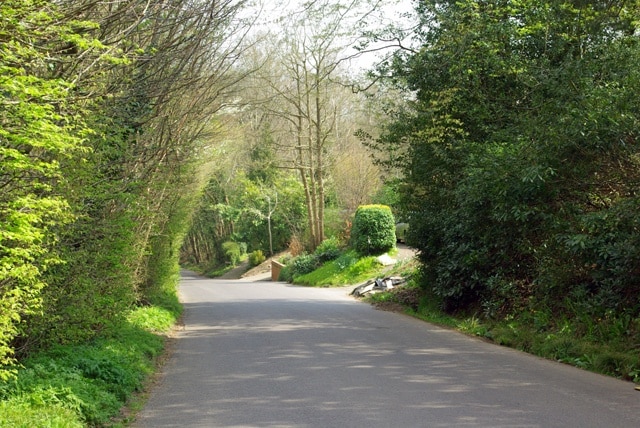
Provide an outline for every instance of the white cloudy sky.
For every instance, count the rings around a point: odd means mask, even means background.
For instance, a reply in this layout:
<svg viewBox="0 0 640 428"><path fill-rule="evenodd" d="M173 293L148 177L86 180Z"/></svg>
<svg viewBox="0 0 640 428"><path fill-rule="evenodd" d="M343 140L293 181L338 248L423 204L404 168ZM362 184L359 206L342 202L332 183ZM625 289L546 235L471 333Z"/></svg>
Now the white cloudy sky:
<svg viewBox="0 0 640 428"><path fill-rule="evenodd" d="M278 31L277 20L285 14L290 14L300 10L302 5L308 0L257 0L258 6L252 14L261 9L260 16L257 23L256 29L268 28L272 31ZM379 9L375 13L370 15L369 20L372 24L382 27L391 23L395 23L400 22L407 25L407 17L402 15L413 10L413 6L414 0L381 0ZM369 68L384 51L366 53L358 58L351 61L351 66L362 69ZM344 56L350 55L356 52L354 49L348 48ZM353 0L340 0L346 5ZM383 46L379 43L378 47Z"/></svg>

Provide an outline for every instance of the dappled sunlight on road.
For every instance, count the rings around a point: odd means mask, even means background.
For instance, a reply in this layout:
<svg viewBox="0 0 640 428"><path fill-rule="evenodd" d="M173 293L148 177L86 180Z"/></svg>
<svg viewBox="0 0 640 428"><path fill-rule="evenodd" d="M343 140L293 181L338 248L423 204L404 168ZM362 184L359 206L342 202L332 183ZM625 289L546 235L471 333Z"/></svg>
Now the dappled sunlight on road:
<svg viewBox="0 0 640 428"><path fill-rule="evenodd" d="M303 289L276 284L228 284L189 280L189 294L185 295L185 328L178 333L176 350L165 381L172 384L141 419L139 427L180 426L183 421L190 420L189 426L352 427L427 426L431 427L570 426L597 426L598 420L580 419L575 412L596 404L617 413L630 403L608 401L606 396L595 402L574 388L548 388L549 378L566 375L565 368L520 353L495 346L400 315L376 310L333 290Z"/></svg>

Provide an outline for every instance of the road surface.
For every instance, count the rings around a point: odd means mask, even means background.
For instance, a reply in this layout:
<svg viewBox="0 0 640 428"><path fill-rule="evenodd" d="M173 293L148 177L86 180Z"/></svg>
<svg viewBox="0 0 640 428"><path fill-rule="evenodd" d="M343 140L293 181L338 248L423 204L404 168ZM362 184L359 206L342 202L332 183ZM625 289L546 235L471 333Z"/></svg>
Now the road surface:
<svg viewBox="0 0 640 428"><path fill-rule="evenodd" d="M307 288L269 282L209 280L184 272L180 290L185 307L184 328L178 331L172 355L133 426L139 428L178 427L364 427L640 427L640 392L634 390L633 384L594 374L487 343L398 314L377 310L348 296L348 290Z"/></svg>

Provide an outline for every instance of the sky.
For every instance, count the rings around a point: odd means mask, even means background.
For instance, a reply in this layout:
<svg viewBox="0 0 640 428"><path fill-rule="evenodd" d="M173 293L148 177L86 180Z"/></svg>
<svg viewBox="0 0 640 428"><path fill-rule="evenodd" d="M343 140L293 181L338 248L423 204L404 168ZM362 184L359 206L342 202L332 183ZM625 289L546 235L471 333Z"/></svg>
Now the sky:
<svg viewBox="0 0 640 428"><path fill-rule="evenodd" d="M290 14L294 14L302 9L304 3L308 2L308 0L257 0L258 4L255 11L261 10L257 23L256 30L267 29L274 32L281 31L280 25L278 21L283 15ZM375 26L383 27L392 23L401 23L402 26L408 26L407 17L403 15L413 10L413 0L380 0L380 7L376 12L369 15L368 21L372 27ZM349 61L349 67L364 70L372 67L388 49L366 53ZM350 56L358 52L350 46L345 49L344 56ZM379 43L374 45L375 48L382 48L385 44ZM351 0L339 0L342 4L347 5ZM355 5L362 5L362 2L355 1Z"/></svg>

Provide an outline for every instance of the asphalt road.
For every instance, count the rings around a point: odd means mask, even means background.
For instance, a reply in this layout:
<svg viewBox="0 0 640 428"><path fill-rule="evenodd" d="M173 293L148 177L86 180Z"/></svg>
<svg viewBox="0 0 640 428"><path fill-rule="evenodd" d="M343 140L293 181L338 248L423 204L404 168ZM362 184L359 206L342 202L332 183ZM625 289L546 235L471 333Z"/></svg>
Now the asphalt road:
<svg viewBox="0 0 640 428"><path fill-rule="evenodd" d="M433 326L400 314L380 311L350 298L346 289L320 289L296 287L281 283L207 280L185 272L180 292L185 306L184 328L178 332L173 352L134 427L364 427L640 427L640 392L634 390L634 385L538 358Z"/></svg>

